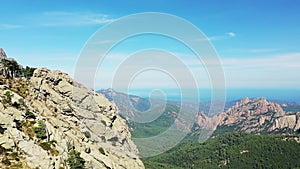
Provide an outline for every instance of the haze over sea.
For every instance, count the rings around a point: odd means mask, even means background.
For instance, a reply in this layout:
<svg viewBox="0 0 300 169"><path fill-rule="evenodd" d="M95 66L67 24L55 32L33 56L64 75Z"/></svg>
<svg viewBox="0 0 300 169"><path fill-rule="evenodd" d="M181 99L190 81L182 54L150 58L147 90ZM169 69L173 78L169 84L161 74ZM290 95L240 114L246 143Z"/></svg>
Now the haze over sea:
<svg viewBox="0 0 300 169"><path fill-rule="evenodd" d="M264 97L268 99L269 100L277 100L289 102L295 102L300 103L300 89L271 89L273 88L265 89L258 89L252 88L254 89L244 88L236 88L234 89L230 88L232 89L226 89L226 101L232 101L239 100L245 97L255 98L256 97ZM159 89L165 93L167 100L173 100L177 101L181 100L181 97L180 90L172 88L168 88L170 89ZM149 93L154 90L152 89L130 89L128 92L131 94L143 97L149 97ZM211 90L209 89L199 89L200 98L200 102L203 101L210 101L212 97L211 96ZM194 93L191 92L186 94L187 101L191 101L194 102L197 98ZM150 97L157 98L164 98L154 93ZM217 101L220 98L216 98Z"/></svg>

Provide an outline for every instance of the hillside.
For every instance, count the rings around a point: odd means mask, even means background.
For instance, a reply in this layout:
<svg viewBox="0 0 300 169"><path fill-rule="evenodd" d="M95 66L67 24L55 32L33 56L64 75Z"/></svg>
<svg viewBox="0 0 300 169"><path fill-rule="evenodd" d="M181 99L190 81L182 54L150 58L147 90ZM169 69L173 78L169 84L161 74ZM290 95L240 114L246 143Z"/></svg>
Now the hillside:
<svg viewBox="0 0 300 169"><path fill-rule="evenodd" d="M31 73L30 77L24 76L24 68L11 59L8 59L2 55L0 67L0 108L0 168L40 168L44 169L81 168L144 168L143 164L138 156L138 151L131 139L131 135L125 121L118 114L117 107L102 95L98 94L78 83L64 73L59 71L51 71L45 68L40 68ZM4 63L12 63L13 61L14 65L10 66Z"/></svg>
<svg viewBox="0 0 300 169"><path fill-rule="evenodd" d="M151 137L160 134L165 131L172 126L176 119L177 126L183 126L183 120L178 120L179 107L171 102L164 102L160 100L156 99L151 99L151 103L149 99L133 95L128 95L124 93L114 91L113 89L107 89L103 90L96 91L104 95L116 104L119 110L121 115L126 121L129 127L133 137L138 138L142 138ZM136 116L147 117L146 114L152 114L157 117L151 121L143 123L139 122L135 122L134 120Z"/></svg>
<svg viewBox="0 0 300 169"><path fill-rule="evenodd" d="M155 136L160 134L165 131L169 128L171 127L175 120L179 111L179 109L177 106L169 104L167 104L164 111L158 118L151 122L147 123L140 123L129 121L128 122L129 127L132 129L132 137L139 138L145 138Z"/></svg>
<svg viewBox="0 0 300 169"><path fill-rule="evenodd" d="M291 135L287 142L283 140L286 136L274 135L256 135L244 133L228 133L212 139L210 139L203 143L189 142L184 142L167 152L157 156L149 158L143 160L146 168L151 169L159 169L166 168L183 169L192 168L197 169L204 168L202 169L213 168L267 168L280 168L284 169L289 168L295 168L300 167L300 163L299 159L300 155L300 144L293 140ZM296 136L299 140L299 136Z"/></svg>

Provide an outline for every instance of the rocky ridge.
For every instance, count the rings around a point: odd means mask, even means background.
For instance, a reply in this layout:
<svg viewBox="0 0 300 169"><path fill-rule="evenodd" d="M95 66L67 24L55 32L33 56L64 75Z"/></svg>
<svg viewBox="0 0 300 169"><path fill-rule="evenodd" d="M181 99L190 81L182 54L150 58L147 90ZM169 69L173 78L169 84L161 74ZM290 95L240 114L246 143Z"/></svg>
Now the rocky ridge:
<svg viewBox="0 0 300 169"><path fill-rule="evenodd" d="M244 99L236 103L236 105L229 109L225 112L222 112L217 115L212 117L208 117L203 113L198 113L196 122L197 126L196 129L201 129L205 128L211 131L211 133L220 128L224 127L231 130L236 131L243 131L251 133L299 133L300 129L300 112L294 113L285 112L280 105L272 102L267 101L265 98L257 98L253 99L245 98Z"/></svg>
<svg viewBox="0 0 300 169"><path fill-rule="evenodd" d="M131 139L130 133L125 121L119 116L116 106L102 95L98 94L75 81L66 74L59 71L51 71L45 68L41 68L34 71L33 76L29 79L23 77L19 78L10 78L0 84L0 168L12 168L16 166L19 168L60 168L70 168L70 162L73 157L69 152L79 152L86 168L144 168L143 164L138 156L138 151Z"/></svg>

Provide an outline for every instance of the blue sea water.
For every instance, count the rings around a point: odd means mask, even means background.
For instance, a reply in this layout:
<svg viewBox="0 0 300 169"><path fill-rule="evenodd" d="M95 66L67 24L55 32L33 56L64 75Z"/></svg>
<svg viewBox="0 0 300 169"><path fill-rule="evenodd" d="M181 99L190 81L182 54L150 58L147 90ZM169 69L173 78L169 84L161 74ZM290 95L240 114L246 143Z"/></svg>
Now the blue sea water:
<svg viewBox="0 0 300 169"><path fill-rule="evenodd" d="M279 100L289 102L295 102L300 103L300 89L260 89L238 88L231 88L225 90L226 96L226 101L230 101L239 100L246 97L253 98L259 97L263 97L269 100ZM182 99L181 95L181 91L179 89L175 89L169 88L171 89L160 89L157 91L161 91L162 94L163 92L165 97L161 97L161 95L156 95L155 93L151 95L151 91L153 91L153 89L131 89L127 91L128 93L143 97L148 97L150 96L154 98L158 98L170 100L174 100L178 101ZM198 101L208 101L212 99L212 95L211 97L212 91L209 89L198 89L199 96L200 100ZM185 101L188 101L187 100L192 102L197 101L197 96L195 92L185 92ZM221 100L222 97L217 94L215 100Z"/></svg>

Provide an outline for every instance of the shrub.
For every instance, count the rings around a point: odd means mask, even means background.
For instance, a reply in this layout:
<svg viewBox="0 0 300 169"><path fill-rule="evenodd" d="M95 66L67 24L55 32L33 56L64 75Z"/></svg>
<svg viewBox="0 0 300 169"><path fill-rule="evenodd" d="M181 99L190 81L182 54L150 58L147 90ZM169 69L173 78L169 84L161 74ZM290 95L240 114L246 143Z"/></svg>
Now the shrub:
<svg viewBox="0 0 300 169"><path fill-rule="evenodd" d="M103 148L101 147L98 149L101 154L105 155L105 152Z"/></svg>
<svg viewBox="0 0 300 169"><path fill-rule="evenodd" d="M25 118L30 118L35 119L36 117L35 116L31 111L27 110L26 109Z"/></svg>
<svg viewBox="0 0 300 169"><path fill-rule="evenodd" d="M80 158L80 154L79 152L75 150L72 150L68 153L68 157L67 162L70 168L71 169L83 169L84 167L85 161L81 156Z"/></svg>
<svg viewBox="0 0 300 169"><path fill-rule="evenodd" d="M2 104L5 105L13 103L12 102L12 97L13 95L9 92L11 91L6 91L4 95L3 97L2 95Z"/></svg>
<svg viewBox="0 0 300 169"><path fill-rule="evenodd" d="M43 142L39 144L44 150L49 151L50 151L50 154L55 156L59 155L59 151L53 148L53 147L57 146L55 145L57 142L56 140L52 140L48 142Z"/></svg>
<svg viewBox="0 0 300 169"><path fill-rule="evenodd" d="M40 120L38 121L38 125L37 127L33 127L34 132L36 133L36 137L40 139L45 139L47 138L46 131L46 126L44 122L45 121Z"/></svg>
<svg viewBox="0 0 300 169"><path fill-rule="evenodd" d="M18 101L19 105L24 106L25 104L24 99L20 98Z"/></svg>
<svg viewBox="0 0 300 169"><path fill-rule="evenodd" d="M48 142L43 142L39 144L43 149L47 151L52 149L51 146L52 145Z"/></svg>
<svg viewBox="0 0 300 169"><path fill-rule="evenodd" d="M89 131L85 131L84 133L85 137L90 138L91 138L91 135Z"/></svg>

